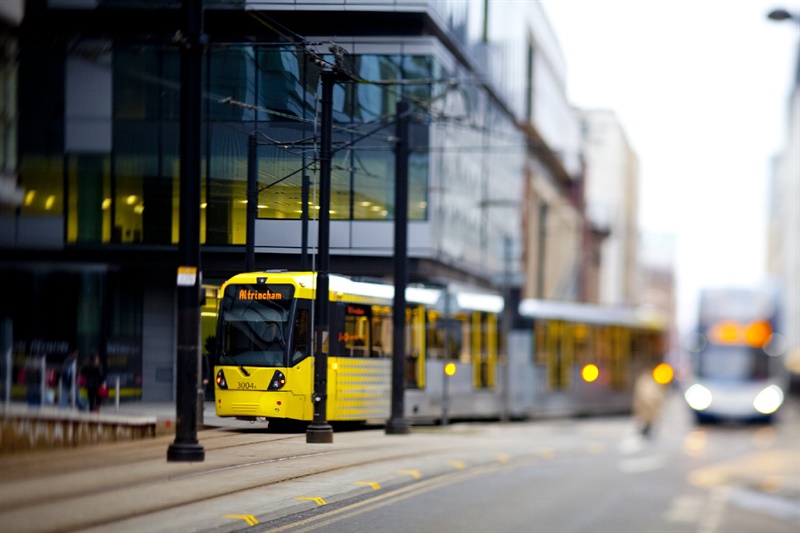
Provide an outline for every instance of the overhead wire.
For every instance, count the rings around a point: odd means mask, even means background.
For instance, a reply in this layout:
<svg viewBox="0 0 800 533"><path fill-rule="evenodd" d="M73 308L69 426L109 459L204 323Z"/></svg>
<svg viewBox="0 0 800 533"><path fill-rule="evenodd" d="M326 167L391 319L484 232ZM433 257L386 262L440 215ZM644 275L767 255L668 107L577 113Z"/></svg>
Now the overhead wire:
<svg viewBox="0 0 800 533"><path fill-rule="evenodd" d="M472 116L466 114L455 116L447 113L445 109L435 107L436 103L446 99L454 89L463 92L466 109L476 96L463 89L468 86L486 88L486 81L479 79L449 77L445 78L431 78L368 80L355 73L351 62L346 72L347 79L340 84L350 86L349 91L360 85L371 85L398 99L404 98L418 108L414 113L429 116L437 123L454 125L472 133L488 135L493 139L500 137L508 140L522 142L506 145L499 145L493 142L476 146L436 146L426 145L411 147L412 151L420 151L442 153L511 152L529 149L550 149L546 146L536 146L523 132L495 128L490 125L476 123ZM314 166L318 160L317 144L318 132L319 94L315 91L314 119L309 119L260 106L237 101L230 97L221 98L219 103L228 103L274 116L315 126L313 137L290 141L278 141L260 133L271 145L278 146L295 155L315 154L314 160L259 190L262 191ZM308 58L302 69L308 68L309 62L323 68L342 70L343 66L337 64L337 58L341 64L349 59L344 50L334 42L330 43L334 62L325 58L330 54L321 54L312 48L323 43L311 43L303 36L293 31L261 12L251 11L249 15L281 38L289 44L297 47L297 52ZM334 151L349 150L362 140L372 138L384 143L390 143L396 140L393 135L377 135L380 131L392 126L398 118L388 111L368 121L357 124L337 124L333 129L334 136L349 133L357 136L347 142L336 142ZM404 89L415 85L427 85L428 96L423 98ZM385 146L362 146L357 147L357 151L386 150ZM352 172L362 172L373 177L361 162L361 168L347 167ZM362 128L377 122L379 126L366 132ZM297 146L303 146L310 143L313 148L296 150ZM362 105L359 99L352 99L358 106ZM403 72L402 65L398 65L400 76ZM353 108L352 115L359 108ZM337 167L340 171L345 167ZM514 123L513 117L508 118Z"/></svg>

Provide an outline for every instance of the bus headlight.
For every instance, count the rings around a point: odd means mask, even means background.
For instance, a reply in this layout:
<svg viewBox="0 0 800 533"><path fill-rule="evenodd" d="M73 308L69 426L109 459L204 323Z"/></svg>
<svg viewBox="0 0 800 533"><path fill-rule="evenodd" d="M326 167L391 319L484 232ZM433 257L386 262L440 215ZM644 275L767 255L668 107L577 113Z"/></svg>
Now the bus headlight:
<svg viewBox="0 0 800 533"><path fill-rule="evenodd" d="M777 385L771 385L759 392L753 402L754 408L760 413L766 415L774 413L782 404L784 397L782 390Z"/></svg>
<svg viewBox="0 0 800 533"><path fill-rule="evenodd" d="M217 373L215 380L215 381L217 385L220 389L227 389L228 387L222 368Z"/></svg>
<svg viewBox="0 0 800 533"><path fill-rule="evenodd" d="M699 384L694 384L685 391L684 397L690 407L695 410L700 411L708 408L712 402L712 396L710 391L705 387Z"/></svg>
<svg viewBox="0 0 800 533"><path fill-rule="evenodd" d="M279 390L283 388L286 382L285 376L280 370L276 370L273 375L270 382L268 389L269 391Z"/></svg>

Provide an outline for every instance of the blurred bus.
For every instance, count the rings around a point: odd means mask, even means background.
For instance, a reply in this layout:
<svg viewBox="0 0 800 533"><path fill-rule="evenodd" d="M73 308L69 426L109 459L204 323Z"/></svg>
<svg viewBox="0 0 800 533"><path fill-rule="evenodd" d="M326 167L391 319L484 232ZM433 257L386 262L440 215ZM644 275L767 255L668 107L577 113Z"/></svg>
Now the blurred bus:
<svg viewBox="0 0 800 533"><path fill-rule="evenodd" d="M698 423L718 421L754 421L770 423L782 405L788 386L788 378L782 359L786 344L780 332L780 294L771 288L720 288L702 290L700 294L698 325L689 348L692 373L684 396Z"/></svg>

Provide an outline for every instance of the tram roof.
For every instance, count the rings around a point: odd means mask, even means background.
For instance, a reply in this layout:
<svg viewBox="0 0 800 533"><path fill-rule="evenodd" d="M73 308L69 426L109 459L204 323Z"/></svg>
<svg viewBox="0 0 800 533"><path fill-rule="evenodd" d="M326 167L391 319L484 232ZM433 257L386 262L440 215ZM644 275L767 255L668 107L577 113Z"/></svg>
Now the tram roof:
<svg viewBox="0 0 800 533"><path fill-rule="evenodd" d="M573 302L530 299L520 301L519 308L519 314L524 317L536 319L553 319L596 324L622 325L627 326L649 328L662 328L665 323L663 316L654 309L626 307L615 307Z"/></svg>
<svg viewBox="0 0 800 533"><path fill-rule="evenodd" d="M504 306L504 300L502 296L495 294L472 291L464 289L446 290L440 287L420 286L412 285L406 287L406 299L408 303L424 305L442 312L455 313L465 311L478 311L496 313L502 312ZM329 274L329 288L332 292L365 298L386 304L390 303L394 297L394 285L389 283L365 281L359 281L337 274ZM263 272L239 274L240 279L266 274L274 279L281 279L285 281L289 278L303 287L315 287L317 272L307 272L267 271Z"/></svg>

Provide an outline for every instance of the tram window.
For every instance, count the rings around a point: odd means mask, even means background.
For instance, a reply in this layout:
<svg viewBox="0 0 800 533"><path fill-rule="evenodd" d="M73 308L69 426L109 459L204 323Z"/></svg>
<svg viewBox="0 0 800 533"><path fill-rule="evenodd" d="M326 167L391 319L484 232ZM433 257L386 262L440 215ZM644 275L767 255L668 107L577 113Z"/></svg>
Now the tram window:
<svg viewBox="0 0 800 533"><path fill-rule="evenodd" d="M490 351L490 341L493 337L493 334L490 334L490 328L488 314L484 313L480 313L478 317L479 329L475 333L479 336L478 343L478 352L476 355L476 363L479 367L476 375L477 381L476 385L480 387L485 388L490 386L490 371L489 367Z"/></svg>
<svg viewBox="0 0 800 533"><path fill-rule="evenodd" d="M310 338L309 333L309 314L307 309L298 309L295 318L293 332L293 347L291 359L291 364L294 365L309 355L309 342Z"/></svg>
<svg viewBox="0 0 800 533"><path fill-rule="evenodd" d="M392 353L392 332L393 328L391 311L389 307L373 306L371 323L372 325L372 340L371 357L391 357Z"/></svg>
<svg viewBox="0 0 800 533"><path fill-rule="evenodd" d="M370 323L370 311L368 307L348 304L346 310L343 337L346 354L355 357L366 357L370 356L370 336L371 332Z"/></svg>
<svg viewBox="0 0 800 533"><path fill-rule="evenodd" d="M462 335L461 324L458 320L452 319L440 318L432 320L429 313L427 328L427 357L433 359L453 360L459 357L461 353L462 341Z"/></svg>
<svg viewBox="0 0 800 533"><path fill-rule="evenodd" d="M547 323L543 320L536 320L534 327L534 363L540 365L544 365L547 359Z"/></svg>
<svg viewBox="0 0 800 533"><path fill-rule="evenodd" d="M587 363L592 362L589 351L590 339L590 327L582 323L576 323L573 328L575 359L576 364L582 365Z"/></svg>
<svg viewBox="0 0 800 533"><path fill-rule="evenodd" d="M611 358L610 356L611 350L611 343L610 328L607 326L598 326L594 342L597 359L601 366L608 366Z"/></svg>
<svg viewBox="0 0 800 533"><path fill-rule="evenodd" d="M428 359L444 359L445 355L445 332L443 328L445 321L439 318L438 314L429 310L426 329L427 355Z"/></svg>
<svg viewBox="0 0 800 533"><path fill-rule="evenodd" d="M456 340L458 350L450 353L459 353L458 360L465 364L469 364L472 362L471 357L471 326L468 317L464 316L460 316L458 317L460 324L460 334Z"/></svg>
<svg viewBox="0 0 800 533"><path fill-rule="evenodd" d="M424 327L419 318L418 309L406 309L405 346L406 356L405 356L404 379L405 387L412 389L419 388L419 371L418 367L421 348L418 342L419 336L415 334L418 327Z"/></svg>

